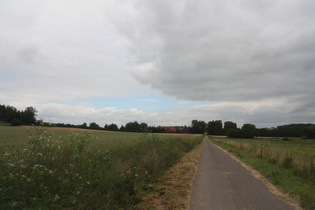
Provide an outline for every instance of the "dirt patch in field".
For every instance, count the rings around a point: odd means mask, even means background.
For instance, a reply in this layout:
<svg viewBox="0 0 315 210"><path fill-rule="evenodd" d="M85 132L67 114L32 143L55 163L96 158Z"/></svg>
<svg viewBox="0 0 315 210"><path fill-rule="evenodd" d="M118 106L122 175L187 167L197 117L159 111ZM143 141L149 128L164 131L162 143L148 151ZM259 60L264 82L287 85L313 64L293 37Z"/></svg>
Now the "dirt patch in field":
<svg viewBox="0 0 315 210"><path fill-rule="evenodd" d="M142 202L136 206L130 209L156 209L160 210L171 209L189 209L190 199L190 195L192 187L192 184L198 164L202 146L203 146L203 143L197 146L197 147L187 154L176 164L172 168L166 172L164 176L160 178L157 184L153 186L153 192L146 194L142 195L141 198Z"/></svg>
<svg viewBox="0 0 315 210"><path fill-rule="evenodd" d="M266 185L270 192L271 192L277 196L279 198L283 200L298 210L302 210L304 209L299 206L299 202L298 198L295 198L284 192L280 189L275 186L266 178L258 171L254 169L250 166L241 161L241 160L234 155L230 153L224 149L216 145L217 147L226 153L235 160L239 163L245 168L250 171L252 175L256 178L260 180Z"/></svg>

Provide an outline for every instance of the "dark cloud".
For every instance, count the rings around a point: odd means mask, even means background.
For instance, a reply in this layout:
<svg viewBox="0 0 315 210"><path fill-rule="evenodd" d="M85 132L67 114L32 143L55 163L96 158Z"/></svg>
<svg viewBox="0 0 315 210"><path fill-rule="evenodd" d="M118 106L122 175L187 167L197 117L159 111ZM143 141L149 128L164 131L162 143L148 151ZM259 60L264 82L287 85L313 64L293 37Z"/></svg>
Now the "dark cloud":
<svg viewBox="0 0 315 210"><path fill-rule="evenodd" d="M136 56L139 65L135 67L134 75L138 81L164 93L181 99L192 100L227 101L243 101L260 100L268 98L289 97L315 89L315 84L312 80L315 76L314 70L315 51L314 46L315 29L312 25L314 17L310 12L309 7L314 7L314 3L307 1L296 2L292 1L274 1L270 3L259 3L245 0L233 3L222 1L181 1L176 3L148 1L143 1L136 5L137 15L130 14L127 28L118 21L118 27L125 33L121 34L129 41L129 51Z"/></svg>

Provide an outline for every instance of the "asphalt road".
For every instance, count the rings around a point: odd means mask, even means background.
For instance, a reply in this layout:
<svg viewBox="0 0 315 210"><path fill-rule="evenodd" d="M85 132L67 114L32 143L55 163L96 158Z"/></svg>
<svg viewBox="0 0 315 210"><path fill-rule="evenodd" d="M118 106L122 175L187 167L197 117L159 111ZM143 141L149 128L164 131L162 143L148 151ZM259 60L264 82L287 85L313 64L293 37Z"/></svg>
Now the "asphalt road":
<svg viewBox="0 0 315 210"><path fill-rule="evenodd" d="M268 190L268 189L262 182L251 175L251 172L246 169L239 163L212 143L205 137L205 143L200 158L198 167L193 185L191 196L190 209L195 210L237 210L241 209L256 210L293 210L294 208L285 203Z"/></svg>

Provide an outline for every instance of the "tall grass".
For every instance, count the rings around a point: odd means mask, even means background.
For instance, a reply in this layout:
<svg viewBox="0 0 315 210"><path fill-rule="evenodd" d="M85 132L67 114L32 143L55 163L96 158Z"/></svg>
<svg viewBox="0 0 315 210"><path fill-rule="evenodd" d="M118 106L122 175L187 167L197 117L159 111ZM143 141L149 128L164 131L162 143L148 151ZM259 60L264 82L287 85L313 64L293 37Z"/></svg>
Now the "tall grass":
<svg viewBox="0 0 315 210"><path fill-rule="evenodd" d="M286 169L291 169L294 173L294 174L310 181L315 184L315 144L307 144L303 145L304 142L291 143L285 142L273 142L261 140L259 141L253 141L251 142L247 140L244 141L240 140L216 140L220 143L230 145L257 157L263 158ZM313 149L313 151L308 149Z"/></svg>
<svg viewBox="0 0 315 210"><path fill-rule="evenodd" d="M45 209L59 209L63 208L78 209L113 209L126 208L139 202L138 193L144 190L149 190L152 182L187 152L202 141L200 137L178 137L147 135L142 135L134 143L109 146L104 146L95 134L88 132L72 133L65 138L56 136L53 131L39 129L34 132L29 132L29 144L25 148L17 147L17 149L12 148L0 151L0 209L40 208Z"/></svg>

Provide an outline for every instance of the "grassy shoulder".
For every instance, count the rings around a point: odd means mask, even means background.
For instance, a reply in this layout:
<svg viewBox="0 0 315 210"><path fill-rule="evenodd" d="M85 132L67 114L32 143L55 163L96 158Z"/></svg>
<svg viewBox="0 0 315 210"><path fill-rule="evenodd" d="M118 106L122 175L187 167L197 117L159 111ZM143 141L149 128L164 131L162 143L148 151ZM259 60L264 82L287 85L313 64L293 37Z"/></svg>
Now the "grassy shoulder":
<svg viewBox="0 0 315 210"><path fill-rule="evenodd" d="M294 204L298 203L301 208L308 209L315 209L315 184L310 180L296 175L295 171L290 168L277 165L274 161L271 161L261 157L260 155L254 155L239 148L234 145L226 144L222 143L225 141L217 141L211 137L211 141L233 155L242 162L249 166L260 173L266 180L264 181L270 183L279 189L271 190L281 198L288 201L289 203ZM273 188L269 184L269 189Z"/></svg>
<svg viewBox="0 0 315 210"><path fill-rule="evenodd" d="M152 191L148 192L143 192L141 196L141 202L137 205L131 209L189 209L191 188L192 188L192 184L198 164L201 151L203 144L200 144L191 151L184 156L181 160L172 167L160 178L159 178L157 183L152 186Z"/></svg>

